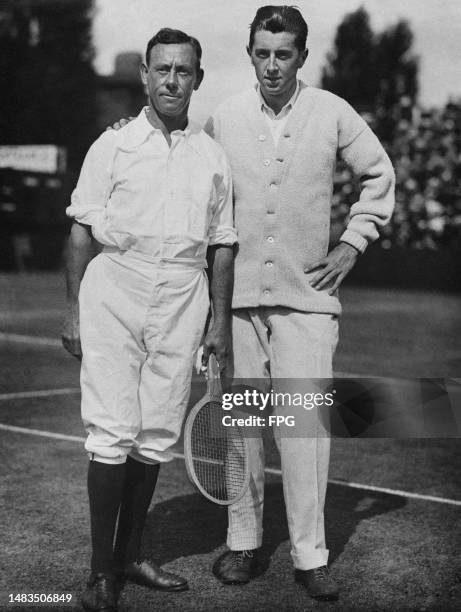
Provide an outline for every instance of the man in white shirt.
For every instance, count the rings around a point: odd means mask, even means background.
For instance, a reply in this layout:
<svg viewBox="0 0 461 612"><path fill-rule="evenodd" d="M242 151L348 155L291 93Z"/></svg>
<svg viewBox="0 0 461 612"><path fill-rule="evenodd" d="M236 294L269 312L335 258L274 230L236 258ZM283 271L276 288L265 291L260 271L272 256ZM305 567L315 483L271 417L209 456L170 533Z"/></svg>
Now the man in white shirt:
<svg viewBox="0 0 461 612"><path fill-rule="evenodd" d="M82 416L88 435L85 446L90 458L88 477L92 543L91 576L81 602L86 610L117 610L117 578L168 591L181 591L188 588L186 580L141 559L141 535L161 463L171 459L170 447L177 441L189 395L193 360L201 338L209 308L208 285L204 271L207 255L210 262L211 290L214 318L205 340L205 353L215 352L223 368L228 356L235 234L232 209L232 187L228 163L221 147L197 127L188 122L189 99L203 79L199 41L177 30L162 29L149 41L141 74L148 93L149 105L126 128L102 134L87 153L68 213L74 220L69 241L67 261L68 308L62 340L69 353L81 358ZM104 248L89 264L93 238Z"/></svg>

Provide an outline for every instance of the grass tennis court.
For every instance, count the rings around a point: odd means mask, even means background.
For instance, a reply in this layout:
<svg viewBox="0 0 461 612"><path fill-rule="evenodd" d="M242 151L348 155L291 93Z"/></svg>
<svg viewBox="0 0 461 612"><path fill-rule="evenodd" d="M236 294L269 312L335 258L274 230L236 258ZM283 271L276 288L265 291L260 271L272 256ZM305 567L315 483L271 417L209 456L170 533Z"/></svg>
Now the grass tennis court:
<svg viewBox="0 0 461 612"><path fill-rule="evenodd" d="M224 549L226 511L203 500L188 482L183 461L179 458L162 468L144 539L146 555L189 579L190 591L177 594L155 593L134 585L124 589L119 606L122 611L181 610L395 610L460 610L461 602L460 524L461 520L460 440L334 439L326 511L326 530L332 572L343 588L338 604L313 602L293 580L287 529L277 454L269 442L265 514L264 555L269 565L264 574L244 587L224 587L211 574L212 561ZM73 593L73 606L47 605L40 609L79 609L78 597L87 576L89 557L89 527L86 490L87 461L80 439L84 434L79 415L78 364L60 348L59 338L64 302L63 278L57 274L0 275L0 484L3 495L0 511L2 551L0 581L0 610L8 610L9 593ZM344 307L336 370L348 374L405 378L459 378L461 369L461 313L459 296L420 292L357 289L346 287L341 294ZM191 402L199 398L202 388L195 380ZM19 603L15 609L33 610Z"/></svg>

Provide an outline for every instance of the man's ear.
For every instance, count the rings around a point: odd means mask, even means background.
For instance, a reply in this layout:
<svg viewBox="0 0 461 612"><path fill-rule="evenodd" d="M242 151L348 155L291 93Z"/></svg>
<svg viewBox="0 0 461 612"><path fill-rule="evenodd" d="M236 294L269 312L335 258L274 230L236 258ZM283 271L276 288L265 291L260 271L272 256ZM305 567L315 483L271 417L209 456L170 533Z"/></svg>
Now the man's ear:
<svg viewBox="0 0 461 612"><path fill-rule="evenodd" d="M200 68L197 74L197 76L196 81L194 86L194 90L198 90L202 82L204 77L204 73L203 69Z"/></svg>
<svg viewBox="0 0 461 612"><path fill-rule="evenodd" d="M140 74L142 82L145 85L147 85L147 78L148 68L145 63L142 63L140 67Z"/></svg>
<svg viewBox="0 0 461 612"><path fill-rule="evenodd" d="M300 52L299 61L299 68L301 68L304 64L308 56L309 52L308 48L306 48L301 54Z"/></svg>
<svg viewBox="0 0 461 612"><path fill-rule="evenodd" d="M246 50L249 57L250 61L254 68L255 65L253 59L252 52L252 48L250 48L247 44Z"/></svg>

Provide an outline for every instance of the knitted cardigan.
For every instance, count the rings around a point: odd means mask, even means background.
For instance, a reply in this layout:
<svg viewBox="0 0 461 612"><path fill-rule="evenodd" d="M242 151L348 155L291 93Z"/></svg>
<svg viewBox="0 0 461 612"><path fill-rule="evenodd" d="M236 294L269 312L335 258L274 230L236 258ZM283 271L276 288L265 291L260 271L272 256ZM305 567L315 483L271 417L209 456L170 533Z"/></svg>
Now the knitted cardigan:
<svg viewBox="0 0 461 612"><path fill-rule="evenodd" d="M333 180L337 153L344 159L360 182L361 191L359 200L351 206L348 225L340 240L349 243L363 253L368 243L378 238L378 230L388 222L394 206L394 174L390 160L376 137L361 117L342 99L328 92L301 84L300 92L276 147L261 110L261 102L254 89L232 97L219 106L207 123L206 131L222 145L231 163L234 186L235 223L238 234L239 248L235 262L235 277L233 308L268 306L284 306L307 312L340 314L341 308L337 294L329 296L327 290L313 290L308 281L315 273L304 274L304 268L328 254Z"/></svg>

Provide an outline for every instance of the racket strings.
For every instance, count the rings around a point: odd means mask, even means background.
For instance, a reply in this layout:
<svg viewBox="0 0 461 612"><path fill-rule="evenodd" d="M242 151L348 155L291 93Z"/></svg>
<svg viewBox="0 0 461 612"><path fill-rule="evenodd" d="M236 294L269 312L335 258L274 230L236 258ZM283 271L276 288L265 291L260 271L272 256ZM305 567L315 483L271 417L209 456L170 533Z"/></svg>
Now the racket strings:
<svg viewBox="0 0 461 612"><path fill-rule="evenodd" d="M193 465L196 477L205 491L219 501L229 501L235 499L239 496L245 481L247 469L246 446L241 430L237 427L222 425L223 412L220 402L213 401L205 404L197 414L191 432L191 451Z"/></svg>

